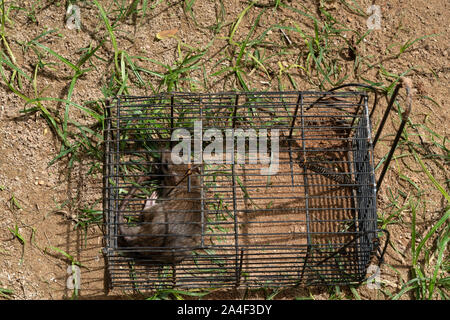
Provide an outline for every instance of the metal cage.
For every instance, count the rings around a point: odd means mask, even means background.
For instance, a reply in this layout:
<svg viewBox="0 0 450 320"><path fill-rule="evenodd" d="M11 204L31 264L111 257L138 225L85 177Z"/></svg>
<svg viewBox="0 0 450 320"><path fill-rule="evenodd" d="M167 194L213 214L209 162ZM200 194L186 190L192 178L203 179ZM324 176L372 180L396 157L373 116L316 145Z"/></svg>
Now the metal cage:
<svg viewBox="0 0 450 320"><path fill-rule="evenodd" d="M372 131L368 104L370 91L351 91L331 90L326 92L241 92L208 94L170 93L144 97L120 96L106 107L104 182L105 252L108 268L110 287L128 289L248 287L283 287L297 285L326 285L358 283L365 279L367 268L375 256L381 258L376 202L377 185L374 172ZM161 150L172 150L180 142L174 138L181 132L185 135L184 145L189 169L176 184L163 176ZM161 224L165 229L137 246L125 241L120 227L121 223L137 226L141 224ZM145 213L156 217L142 222L144 211L156 204L167 203L160 220L152 210ZM183 208L180 201L195 201L198 211L194 222L186 218L189 210ZM187 191L198 190L190 199L175 198L187 193L163 193L163 189ZM170 246L178 237L196 239L182 247ZM183 224L196 224L195 235L183 234ZM183 253L182 259L158 260L159 254L175 255ZM194 178L193 167L199 168ZM392 107L393 96L386 112Z"/></svg>

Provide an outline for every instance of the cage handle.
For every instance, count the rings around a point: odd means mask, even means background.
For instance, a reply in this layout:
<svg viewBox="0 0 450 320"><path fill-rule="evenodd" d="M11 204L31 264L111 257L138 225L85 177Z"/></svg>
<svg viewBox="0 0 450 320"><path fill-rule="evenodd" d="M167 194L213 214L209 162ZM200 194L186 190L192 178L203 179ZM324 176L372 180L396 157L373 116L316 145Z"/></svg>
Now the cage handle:
<svg viewBox="0 0 450 320"><path fill-rule="evenodd" d="M377 192L380 188L381 184L383 180L388 167L398 143L411 111L412 99L412 81L408 78L404 77L400 77L399 82L396 86L386 109L375 136L372 145L373 148L375 148L388 117L391 110L399 92L400 88L404 86L406 90L407 95L406 102L406 109L402 115L402 121L396 136L390 150L389 154L379 178L378 179L376 188ZM378 99L377 92L376 88L372 86L364 84L350 83L351 84L346 84L327 90L330 92L347 87L360 87L364 88L369 89L375 94L373 106L369 116L371 118L377 106Z"/></svg>
<svg viewBox="0 0 450 320"><path fill-rule="evenodd" d="M402 133L407 122L411 111L412 99L412 82L409 78L401 77L399 82L396 86L390 100L387 108L384 114L381 122L377 130L375 137L373 141L373 148L374 148L380 136L386 122L388 116L397 97L400 88L404 87L407 95L406 100L406 110L402 114L402 120L388 155L381 173L378 179L376 187L377 192L379 190L390 163L399 141Z"/></svg>
<svg viewBox="0 0 450 320"><path fill-rule="evenodd" d="M388 230L386 229L378 229L377 232L383 232L385 235L386 239L385 239L383 248L382 250L379 244L379 238L377 237L373 240L377 242L376 247L378 252L377 259L378 257L377 267L380 268L382 263L384 262L384 256L388 246L390 239L390 234ZM371 276L367 277L367 273L366 275L360 282L360 283L367 282L373 278L373 276Z"/></svg>
<svg viewBox="0 0 450 320"><path fill-rule="evenodd" d="M390 239L390 234L388 230L386 229L378 229L378 232L382 232L384 233L386 238L385 241L383 248L382 250L380 246L378 246L379 255L378 258L378 266L382 266L381 265L384 261L384 256L388 246ZM379 241L379 239L377 236L377 241Z"/></svg>

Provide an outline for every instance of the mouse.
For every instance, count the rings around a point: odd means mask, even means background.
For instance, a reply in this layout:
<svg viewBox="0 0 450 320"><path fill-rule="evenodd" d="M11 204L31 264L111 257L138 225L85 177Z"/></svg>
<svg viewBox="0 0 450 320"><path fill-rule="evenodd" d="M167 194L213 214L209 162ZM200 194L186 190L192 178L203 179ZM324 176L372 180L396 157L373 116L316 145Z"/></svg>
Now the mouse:
<svg viewBox="0 0 450 320"><path fill-rule="evenodd" d="M161 177L161 182L159 190L154 192L146 201L141 212L137 225L129 226L124 216L127 204L138 188L134 187L120 204L118 216L118 222L122 247L126 247L134 252L141 248L137 256L156 264L179 264L198 246L201 234L201 174L199 165L193 166L189 164L176 164L171 160L171 151L164 150L161 154L160 162L158 166L158 173ZM141 177L137 183L141 183L147 178Z"/></svg>

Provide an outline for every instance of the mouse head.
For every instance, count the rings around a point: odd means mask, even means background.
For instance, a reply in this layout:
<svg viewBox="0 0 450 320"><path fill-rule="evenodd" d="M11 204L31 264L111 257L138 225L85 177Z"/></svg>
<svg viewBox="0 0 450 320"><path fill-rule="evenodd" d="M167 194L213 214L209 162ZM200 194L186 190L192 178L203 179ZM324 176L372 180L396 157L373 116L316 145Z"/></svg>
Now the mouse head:
<svg viewBox="0 0 450 320"><path fill-rule="evenodd" d="M163 176L162 178L166 186L176 186L180 184L184 185L187 184L187 175L191 176L191 179L195 179L197 180L200 174L200 166L196 165L186 164L183 163L179 164L175 164L172 159L171 150L163 150L161 153L160 164L160 171Z"/></svg>

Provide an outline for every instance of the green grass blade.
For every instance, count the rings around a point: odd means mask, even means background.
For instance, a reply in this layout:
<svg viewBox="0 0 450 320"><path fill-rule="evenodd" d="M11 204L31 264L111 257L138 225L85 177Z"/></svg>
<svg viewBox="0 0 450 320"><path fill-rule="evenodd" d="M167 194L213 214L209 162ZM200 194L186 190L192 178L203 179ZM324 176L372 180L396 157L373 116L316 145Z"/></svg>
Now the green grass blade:
<svg viewBox="0 0 450 320"><path fill-rule="evenodd" d="M416 278L407 282L397 294L393 297L392 296L392 300L398 300L401 296L407 292L416 288L417 288L419 280Z"/></svg>
<svg viewBox="0 0 450 320"><path fill-rule="evenodd" d="M119 66L118 59L119 52L117 43L113 28L112 29L111 24L103 8L98 2L97 0L93 0L94 3L97 7L99 9L100 15L104 23L110 37L111 42L114 50L114 61L116 69L116 72L120 73L120 70Z"/></svg>
<svg viewBox="0 0 450 320"><path fill-rule="evenodd" d="M444 215L430 230L421 241L417 247L416 251L416 255L413 259L413 265L415 265L416 264L420 253L427 240L435 233L437 229L443 225L450 217L450 208L445 209L447 210Z"/></svg>
<svg viewBox="0 0 450 320"><path fill-rule="evenodd" d="M18 227L16 224L14 229L8 228L9 231L19 240L22 245L25 245L25 240L21 234L20 235Z"/></svg>
<svg viewBox="0 0 450 320"><path fill-rule="evenodd" d="M36 104L37 102L44 101L55 101L60 102L67 103L81 110L98 121L101 122L103 121L103 115L101 115L94 111L90 109L73 102L66 99L63 99L51 97L41 97L34 99L30 99L26 102L26 106L28 104Z"/></svg>
<svg viewBox="0 0 450 320"><path fill-rule="evenodd" d="M443 187L439 184L432 174L431 174L422 161L415 151L415 150L411 148L411 150L415 158L422 168L423 170L431 181L446 199L449 204L450 202L450 197Z"/></svg>
<svg viewBox="0 0 450 320"><path fill-rule="evenodd" d="M67 137L67 126L69 114L70 107L70 103L68 103L71 99L72 95L76 82L78 78L82 73L78 72L77 71L74 77L73 77L69 86L67 97L67 101L65 105L65 109L62 129L64 138L65 141Z"/></svg>
<svg viewBox="0 0 450 320"><path fill-rule="evenodd" d="M3 51L0 50L1 57L0 59L0 63L4 63L12 69L16 71L21 75L31 82L32 80L32 78L28 75L21 69L18 67L12 62L10 60Z"/></svg>
<svg viewBox="0 0 450 320"><path fill-rule="evenodd" d="M47 247L61 254L69 260L72 264L77 265L81 267L83 266L84 267L80 262L76 261L74 257L63 250L57 247L56 247L51 246Z"/></svg>
<svg viewBox="0 0 450 320"><path fill-rule="evenodd" d="M156 300L160 299L161 296L164 297L170 294L174 295L175 296L177 300L183 300L183 297L180 295L183 295L191 297L203 297L211 292L207 291L205 292L197 291L176 290L174 289L164 289L162 290L158 290L158 292L147 300Z"/></svg>
<svg viewBox="0 0 450 320"><path fill-rule="evenodd" d="M14 293L14 291L12 289L0 288L0 295L1 295L7 298L7 295L10 295Z"/></svg>
<svg viewBox="0 0 450 320"><path fill-rule="evenodd" d="M97 47L94 48L90 50L80 58L76 65L78 67L80 67L95 54L98 49L104 44L105 40L102 40Z"/></svg>
<svg viewBox="0 0 450 320"><path fill-rule="evenodd" d="M79 67L74 64L67 59L63 57L57 53L53 50L46 46L36 41L37 42L33 42L33 44L43 49L52 55L65 64L72 69L77 72L80 70Z"/></svg>
<svg viewBox="0 0 450 320"><path fill-rule="evenodd" d="M428 299L432 299L432 297L436 283L436 280L440 269L443 262L444 254L445 250L447 249L448 243L450 240L450 229L448 226L447 231L444 235L443 240L439 243L438 258L435 267L434 271L433 276L429 284L428 292L429 294Z"/></svg>
<svg viewBox="0 0 450 320"><path fill-rule="evenodd" d="M415 43L419 41L427 38L432 37L439 35L440 34L433 34L429 35L426 35L415 39L411 41L407 41L400 49L398 55L399 56L402 54L410 47Z"/></svg>
<svg viewBox="0 0 450 320"><path fill-rule="evenodd" d="M254 5L253 1L249 6L248 6L240 13L236 22L235 22L228 38L229 43L233 45L237 45L237 44L233 39L234 35L238 28L242 20L246 14Z"/></svg>

